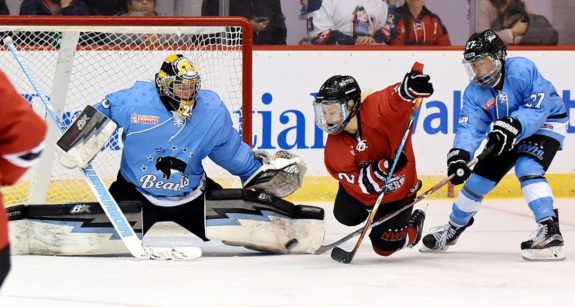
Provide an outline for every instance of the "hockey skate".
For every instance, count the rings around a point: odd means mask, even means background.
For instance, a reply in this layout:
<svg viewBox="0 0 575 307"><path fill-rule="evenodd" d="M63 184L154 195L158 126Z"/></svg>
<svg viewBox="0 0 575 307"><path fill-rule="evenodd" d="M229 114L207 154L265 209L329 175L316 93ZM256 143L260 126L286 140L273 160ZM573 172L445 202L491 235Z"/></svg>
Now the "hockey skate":
<svg viewBox="0 0 575 307"><path fill-rule="evenodd" d="M448 247L455 244L461 234L465 229L473 224L475 218L471 218L467 225L462 227L459 227L452 224L450 222L443 226L435 227L430 229L430 233L423 238L423 245L420 249L421 252L446 251Z"/></svg>
<svg viewBox="0 0 575 307"><path fill-rule="evenodd" d="M560 232L558 218L548 217L539 222L536 230L531 234L530 239L521 243L522 256L524 260L539 261L556 261L565 259L565 255L562 250L563 243L563 238Z"/></svg>
<svg viewBox="0 0 575 307"><path fill-rule="evenodd" d="M423 228L425 217L425 212L419 209L413 210L413 212L408 223L408 238L415 238L408 243L407 247L412 248L421 240Z"/></svg>

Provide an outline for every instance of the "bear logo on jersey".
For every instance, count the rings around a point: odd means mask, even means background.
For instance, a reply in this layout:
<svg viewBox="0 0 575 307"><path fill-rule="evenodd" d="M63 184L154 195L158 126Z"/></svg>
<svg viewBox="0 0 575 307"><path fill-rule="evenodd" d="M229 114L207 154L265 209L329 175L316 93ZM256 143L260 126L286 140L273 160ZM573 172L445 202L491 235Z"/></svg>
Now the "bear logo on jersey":
<svg viewBox="0 0 575 307"><path fill-rule="evenodd" d="M157 158L155 166L157 170L161 171L165 179L170 179L172 171L177 171L183 174L187 165L184 161L171 156L167 156L165 157L161 157Z"/></svg>

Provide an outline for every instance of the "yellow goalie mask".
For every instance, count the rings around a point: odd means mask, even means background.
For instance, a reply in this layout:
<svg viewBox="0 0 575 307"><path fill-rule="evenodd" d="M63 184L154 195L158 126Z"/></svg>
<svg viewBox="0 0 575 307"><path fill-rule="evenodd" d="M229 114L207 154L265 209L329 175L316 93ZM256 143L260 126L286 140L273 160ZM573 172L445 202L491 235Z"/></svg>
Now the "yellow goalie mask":
<svg viewBox="0 0 575 307"><path fill-rule="evenodd" d="M180 54L172 54L165 59L159 71L155 77L156 86L164 104L168 110L177 112L178 116L188 119L192 116L192 110L195 105L198 93L201 87L201 80L199 72L196 66L187 58Z"/></svg>

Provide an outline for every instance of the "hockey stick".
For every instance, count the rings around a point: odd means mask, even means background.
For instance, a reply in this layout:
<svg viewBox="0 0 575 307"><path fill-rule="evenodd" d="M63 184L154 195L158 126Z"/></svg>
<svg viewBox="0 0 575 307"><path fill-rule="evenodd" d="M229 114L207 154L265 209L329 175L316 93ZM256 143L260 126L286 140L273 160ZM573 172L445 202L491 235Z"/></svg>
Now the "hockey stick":
<svg viewBox="0 0 575 307"><path fill-rule="evenodd" d="M146 259L185 260L195 259L201 256L201 249L194 247L175 248L167 247L154 247L144 246L141 240L139 239L116 202L107 189L90 163L86 167L81 169L88 184L117 233L126 246L129 251L134 257ZM8 47L40 99L41 99L49 115L53 119L61 133L65 132L66 128L64 124L60 121L56 113L48 99L43 93L38 82L27 64L18 52L14 43L10 37L5 37L4 42Z"/></svg>
<svg viewBox="0 0 575 307"><path fill-rule="evenodd" d="M416 114L421 104L422 100L421 98L417 98L412 109L410 116L409 121L399 145L395 153L395 157L391 168L380 193L370 213L359 237L353 249L348 252L339 247L334 248L331 253L331 258L336 261L348 264L350 263L357 252L365 236L370 229L378 209L386 193L386 188L393 175L395 168L400 157L406 142L411 132L411 128L415 119ZM423 64L416 62L413 66L412 71L423 71Z"/></svg>
<svg viewBox="0 0 575 307"><path fill-rule="evenodd" d="M372 228L377 226L389 220L394 217L423 200L440 189L448 183L455 176L453 174L438 183L434 186L418 196L409 204L396 211L385 216L372 223L369 227ZM325 253L325 252L342 244L352 238L358 235L363 231L363 227L356 230L342 238L332 243L327 245L323 245L313 253L317 255ZM466 165L470 168L474 166L475 164L493 151L493 147L492 147L486 149L477 157Z"/></svg>

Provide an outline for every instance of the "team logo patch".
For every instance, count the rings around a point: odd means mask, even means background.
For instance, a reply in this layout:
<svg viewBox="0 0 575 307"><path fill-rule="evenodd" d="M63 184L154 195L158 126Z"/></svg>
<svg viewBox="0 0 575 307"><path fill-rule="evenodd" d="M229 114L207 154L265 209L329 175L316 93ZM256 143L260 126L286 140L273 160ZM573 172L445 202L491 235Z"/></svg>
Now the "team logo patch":
<svg viewBox="0 0 575 307"><path fill-rule="evenodd" d="M506 92L500 92L497 97L497 101L502 104L507 104L509 101L508 96Z"/></svg>
<svg viewBox="0 0 575 307"><path fill-rule="evenodd" d="M79 118L76 124L78 130L83 130L85 127L87 123L90 119L87 114L85 114L80 118Z"/></svg>
<svg viewBox="0 0 575 307"><path fill-rule="evenodd" d="M485 110L488 110L494 107L496 103L496 102L495 98L491 98L482 108Z"/></svg>
<svg viewBox="0 0 575 307"><path fill-rule="evenodd" d="M359 140L356 146L356 150L359 152L361 152L367 149L368 148L367 141L365 140Z"/></svg>
<svg viewBox="0 0 575 307"><path fill-rule="evenodd" d="M134 114L131 117L131 123L143 124L152 125L157 125L159 122L159 116L146 115L142 115Z"/></svg>
<svg viewBox="0 0 575 307"><path fill-rule="evenodd" d="M386 186L386 190L391 193L392 192L394 192L398 190L402 187L405 182L405 176L394 176L389 182Z"/></svg>
<svg viewBox="0 0 575 307"><path fill-rule="evenodd" d="M397 241L404 240L407 235L407 227L404 227L400 229L388 229L381 234L381 238L385 241Z"/></svg>
<svg viewBox="0 0 575 307"><path fill-rule="evenodd" d="M467 116L460 116L458 122L460 124L468 123L469 119L469 117Z"/></svg>

